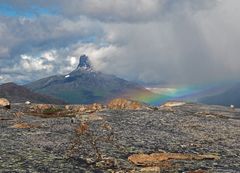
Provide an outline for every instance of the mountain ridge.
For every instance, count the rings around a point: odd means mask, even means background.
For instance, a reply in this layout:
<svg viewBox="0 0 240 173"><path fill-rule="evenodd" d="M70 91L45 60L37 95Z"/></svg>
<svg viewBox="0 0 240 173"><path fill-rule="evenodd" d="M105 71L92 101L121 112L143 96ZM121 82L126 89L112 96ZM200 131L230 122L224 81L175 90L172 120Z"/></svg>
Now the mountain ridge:
<svg viewBox="0 0 240 173"><path fill-rule="evenodd" d="M23 86L18 85L12 82L8 82L10 83L1 84L0 87L0 97L3 97L8 99L13 103L22 103L28 101L32 102L33 103L41 103L58 104L63 104L67 103L62 100L55 98L51 96L41 94L33 92Z"/></svg>
<svg viewBox="0 0 240 173"><path fill-rule="evenodd" d="M48 95L64 100L69 103L76 104L87 104L96 102L101 103L105 103L113 99L118 97L122 97L131 98L131 93L137 93L145 95L149 95L154 94L143 87L133 82L130 82L115 76L96 71L92 68L91 63L89 59L86 55L82 55L79 60L79 63L76 69L69 73L65 75L56 75L41 79L30 83L25 86L34 92Z"/></svg>
<svg viewBox="0 0 240 173"><path fill-rule="evenodd" d="M200 99L199 102L206 104L213 105L217 105L228 106L233 105L237 107L240 107L240 90L240 83L238 83L223 91L223 92L216 95L205 97Z"/></svg>

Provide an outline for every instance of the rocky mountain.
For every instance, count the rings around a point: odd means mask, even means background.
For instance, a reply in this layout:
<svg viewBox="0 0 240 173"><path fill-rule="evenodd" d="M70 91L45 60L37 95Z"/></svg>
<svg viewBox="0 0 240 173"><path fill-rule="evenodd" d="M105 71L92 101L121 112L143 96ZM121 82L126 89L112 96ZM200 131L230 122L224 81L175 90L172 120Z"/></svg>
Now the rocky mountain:
<svg viewBox="0 0 240 173"><path fill-rule="evenodd" d="M6 98L12 102L13 103L22 103L27 101L31 101L33 103L43 103L60 104L64 104L65 102L59 99L53 98L55 97L48 96L41 94L36 93L22 86L20 86L14 83L6 83L1 85L0 86L0 97Z"/></svg>
<svg viewBox="0 0 240 173"><path fill-rule="evenodd" d="M26 87L35 92L52 96L63 100L69 103L76 104L86 104L96 102L100 103L104 103L114 98L119 97L124 97L131 98L131 93L139 93L145 95L151 95L152 93L136 83L130 82L112 75L105 74L94 70L91 65L89 58L85 55L82 55L79 60L79 64L75 70L68 74L64 75L57 75L38 80L34 82L27 84Z"/></svg>
<svg viewBox="0 0 240 173"><path fill-rule="evenodd" d="M80 57L79 64L77 67L77 70L83 69L84 70L91 69L91 67L90 62L87 56L85 55L83 55Z"/></svg>
<svg viewBox="0 0 240 173"><path fill-rule="evenodd" d="M205 97L198 101L206 104L215 105L222 105L224 106L235 105L235 107L240 107L240 83L238 83L233 86L225 91L219 94L213 96Z"/></svg>

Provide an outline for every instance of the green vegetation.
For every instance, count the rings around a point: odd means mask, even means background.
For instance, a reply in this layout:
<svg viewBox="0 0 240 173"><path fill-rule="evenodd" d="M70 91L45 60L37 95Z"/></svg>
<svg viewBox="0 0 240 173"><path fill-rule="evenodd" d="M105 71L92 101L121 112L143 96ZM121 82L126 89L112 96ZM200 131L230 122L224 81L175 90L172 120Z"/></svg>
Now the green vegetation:
<svg viewBox="0 0 240 173"><path fill-rule="evenodd" d="M52 108L44 109L42 113L45 114L49 114L47 115L52 114L53 114L63 111L63 109L59 108L58 108L50 107Z"/></svg>

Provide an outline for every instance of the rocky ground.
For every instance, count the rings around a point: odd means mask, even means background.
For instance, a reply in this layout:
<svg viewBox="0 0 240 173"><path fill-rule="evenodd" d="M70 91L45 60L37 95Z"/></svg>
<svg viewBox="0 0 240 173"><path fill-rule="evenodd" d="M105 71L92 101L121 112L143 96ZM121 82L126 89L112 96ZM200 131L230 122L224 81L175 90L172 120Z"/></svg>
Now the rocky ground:
<svg viewBox="0 0 240 173"><path fill-rule="evenodd" d="M240 110L217 106L209 106L197 104L186 104L173 107L162 107L152 109L134 110L116 110L104 109L99 112L92 112L75 116L74 112L66 117L48 116L48 118L44 118L28 111L30 106L22 104L14 104L10 110L0 109L0 172L40 172L44 173L51 172L152 172L190 172L194 173L215 172L222 172L229 173L240 172ZM161 153L165 153L164 158L153 161L141 156L140 153L144 154ZM136 163L130 159L133 154L139 159ZM200 158L203 154L205 158Z"/></svg>

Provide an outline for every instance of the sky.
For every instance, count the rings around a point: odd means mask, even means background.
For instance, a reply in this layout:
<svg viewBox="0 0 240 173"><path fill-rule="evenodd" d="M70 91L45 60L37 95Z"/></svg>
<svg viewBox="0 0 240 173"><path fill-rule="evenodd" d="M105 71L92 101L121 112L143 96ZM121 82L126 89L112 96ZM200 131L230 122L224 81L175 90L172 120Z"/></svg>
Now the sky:
<svg viewBox="0 0 240 173"><path fill-rule="evenodd" d="M95 69L102 72L115 75L125 79L139 82L177 85L184 84L200 84L211 83L220 81L239 80L240 66L240 24L239 20L240 14L240 0L234 0L33 0L0 0L0 83L10 82L25 83L56 74L66 74L72 71L77 66L79 58L82 54L88 55Z"/></svg>

